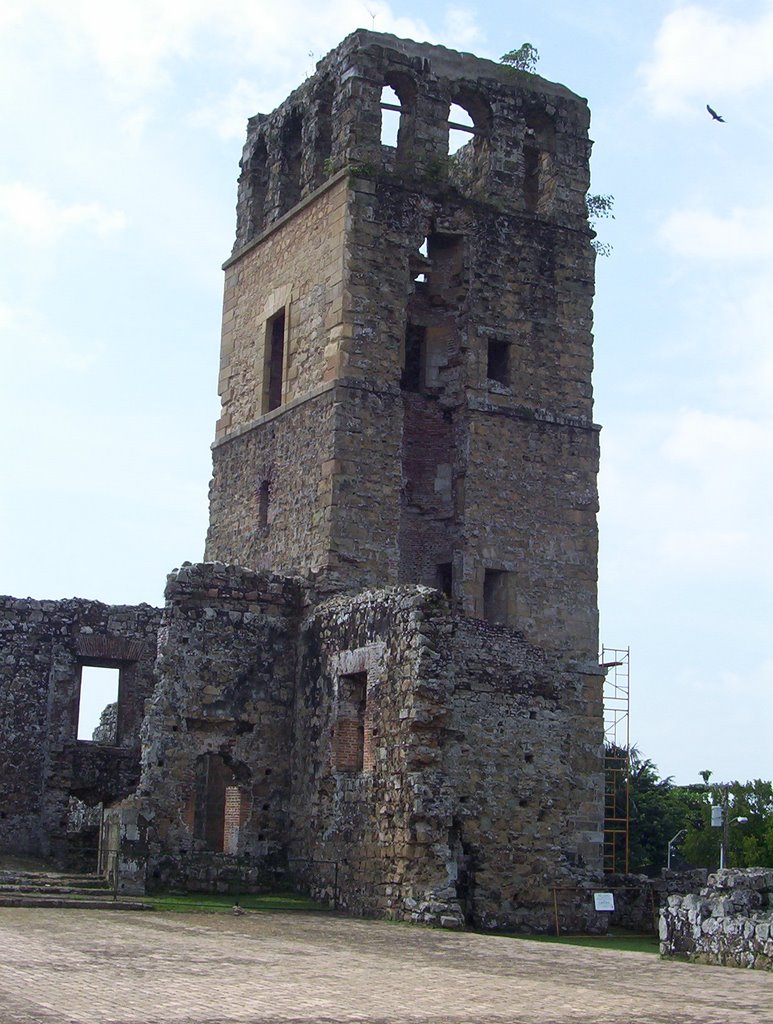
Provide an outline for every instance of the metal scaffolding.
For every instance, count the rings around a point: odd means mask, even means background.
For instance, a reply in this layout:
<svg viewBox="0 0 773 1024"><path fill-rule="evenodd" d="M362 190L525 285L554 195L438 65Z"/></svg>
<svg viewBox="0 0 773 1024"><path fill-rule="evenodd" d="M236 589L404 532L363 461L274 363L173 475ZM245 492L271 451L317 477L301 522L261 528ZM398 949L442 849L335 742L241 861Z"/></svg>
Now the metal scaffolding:
<svg viewBox="0 0 773 1024"><path fill-rule="evenodd" d="M602 647L600 663L606 671L603 696L604 706L604 770L605 792L604 868L605 873L629 872L630 798L630 648L618 648Z"/></svg>

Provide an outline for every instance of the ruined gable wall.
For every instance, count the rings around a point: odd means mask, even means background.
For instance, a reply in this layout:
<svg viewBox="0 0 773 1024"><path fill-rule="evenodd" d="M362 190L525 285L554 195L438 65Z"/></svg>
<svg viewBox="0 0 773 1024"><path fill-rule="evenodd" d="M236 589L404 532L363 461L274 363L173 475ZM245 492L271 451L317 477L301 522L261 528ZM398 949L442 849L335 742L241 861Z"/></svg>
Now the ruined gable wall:
<svg viewBox="0 0 773 1024"><path fill-rule="evenodd" d="M332 600L310 612L303 626L295 714L292 810L293 856L310 862L302 869L313 891L332 895L332 862L338 862L339 902L351 910L432 923L470 922L482 927L546 930L553 926L553 885L573 887L600 871L603 811L601 677L579 673L546 656L513 631L451 616L441 595L421 587L400 587ZM363 720L372 753L358 770L336 768L337 696L344 676L367 670L369 691ZM597 918L584 901L567 900L565 926L598 928Z"/></svg>
<svg viewBox="0 0 773 1024"><path fill-rule="evenodd" d="M477 620L457 619L453 639L453 688L449 698L449 719L442 753L444 784L453 795L455 837L464 851L471 915L479 927L545 931L553 926L553 886L573 886L600 873L603 835L602 710L602 675L584 674L526 643L518 633ZM597 916L588 904L568 899L566 928L598 928Z"/></svg>
<svg viewBox="0 0 773 1024"><path fill-rule="evenodd" d="M2 633L2 657L0 661L0 849L63 856L66 845L68 800L72 793L91 803L129 794L139 777L139 731L144 702L152 688L159 610L146 606L109 606L98 602L78 599L55 601L0 597L0 629ZM118 718L118 747L77 741L80 671L84 663L107 665L121 669Z"/></svg>
<svg viewBox="0 0 773 1024"><path fill-rule="evenodd" d="M437 828L429 822L428 802L433 803L433 756L427 738L441 728L445 712L427 676L427 660L434 657L423 629L427 615L440 616L439 629L448 629L442 597L423 588L401 587L327 601L307 613L301 633L299 670L294 719L291 855L298 859L295 868L315 892L332 896L333 872L329 862L338 862L339 904L352 911L406 918L413 912L404 901L415 898L415 907L445 872L436 848ZM342 678L359 672L367 674L367 700L364 717L366 751L362 768L337 767L336 746Z"/></svg>
<svg viewBox="0 0 773 1024"><path fill-rule="evenodd" d="M165 609L159 639L158 679L143 725L142 775L138 792L150 859L148 880L151 887L184 881L192 888L216 885L217 865L231 857L249 855L257 866L276 855L286 844L286 812L289 790L289 756L295 663L295 620L298 602L298 581L216 563L184 566L168 578ZM227 786L240 809L230 808L232 831L224 833Z"/></svg>

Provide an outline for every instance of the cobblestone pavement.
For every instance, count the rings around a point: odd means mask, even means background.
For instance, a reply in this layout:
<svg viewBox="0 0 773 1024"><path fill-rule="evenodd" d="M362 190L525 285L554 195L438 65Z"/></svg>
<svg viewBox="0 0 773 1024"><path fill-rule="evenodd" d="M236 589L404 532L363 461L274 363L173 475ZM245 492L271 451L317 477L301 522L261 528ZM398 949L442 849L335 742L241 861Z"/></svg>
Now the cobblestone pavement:
<svg viewBox="0 0 773 1024"><path fill-rule="evenodd" d="M758 1024L773 1020L773 978L766 973L658 961L651 955L550 945L490 936L433 931L393 924L301 914L194 915L24 909L1 909L0 914L0 1024L199 1024L327 1022L449 1022L471 1024Z"/></svg>

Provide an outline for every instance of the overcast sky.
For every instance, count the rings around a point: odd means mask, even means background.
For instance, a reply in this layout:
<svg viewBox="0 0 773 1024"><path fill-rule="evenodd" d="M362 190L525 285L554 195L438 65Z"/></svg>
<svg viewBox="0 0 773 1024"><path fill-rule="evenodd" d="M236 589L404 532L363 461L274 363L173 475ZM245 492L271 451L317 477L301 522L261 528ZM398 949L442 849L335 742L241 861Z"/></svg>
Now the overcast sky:
<svg viewBox="0 0 773 1024"><path fill-rule="evenodd" d="M773 0L560 0L474 4L228 0L0 0L0 112L3 141L0 169L0 410L4 451L0 487L0 591L22 596L161 603L165 573L202 555L214 424L223 261L232 247L238 163L247 116L273 109L347 33L369 26L495 58L529 40L540 52L539 72L588 98L592 111L593 191L615 195L615 219L600 224L600 236L615 249L597 264L595 418L602 426L600 607L602 643L631 649L632 739L666 774L688 783L709 767L717 779L772 777L773 694L771 525L773 440ZM714 123L705 109L708 101L727 121Z"/></svg>

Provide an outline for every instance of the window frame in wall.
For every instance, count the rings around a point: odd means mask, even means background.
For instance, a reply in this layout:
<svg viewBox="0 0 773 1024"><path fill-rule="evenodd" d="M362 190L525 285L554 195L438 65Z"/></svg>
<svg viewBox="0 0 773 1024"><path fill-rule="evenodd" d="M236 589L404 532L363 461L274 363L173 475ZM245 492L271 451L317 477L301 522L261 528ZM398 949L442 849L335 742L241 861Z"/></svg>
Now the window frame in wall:
<svg viewBox="0 0 773 1024"><path fill-rule="evenodd" d="M285 401L288 326L288 308L286 304L277 310L265 321L263 351L263 363L262 414L267 414L281 408Z"/></svg>

